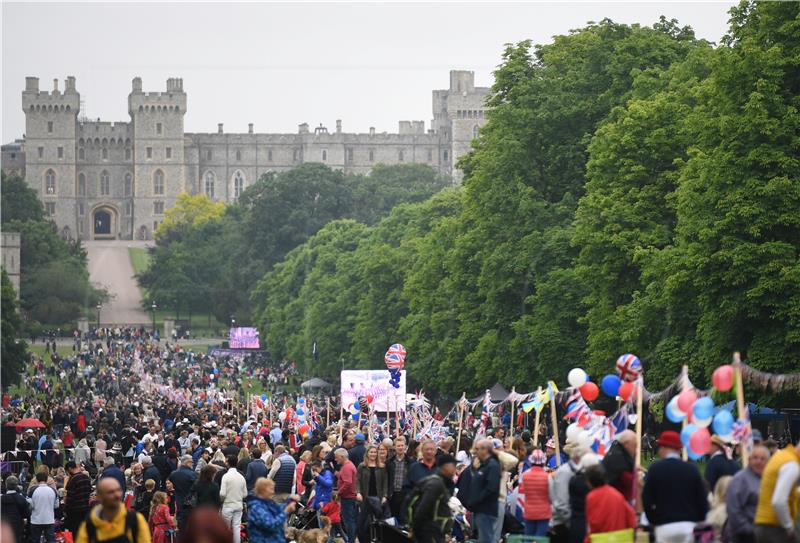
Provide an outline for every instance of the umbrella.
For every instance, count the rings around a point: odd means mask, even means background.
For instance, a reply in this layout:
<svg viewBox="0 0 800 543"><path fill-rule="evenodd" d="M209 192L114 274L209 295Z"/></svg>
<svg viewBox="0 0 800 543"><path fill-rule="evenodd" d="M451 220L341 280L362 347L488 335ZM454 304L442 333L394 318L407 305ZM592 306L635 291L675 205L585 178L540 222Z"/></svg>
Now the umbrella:
<svg viewBox="0 0 800 543"><path fill-rule="evenodd" d="M31 428L47 428L40 420L31 418L26 418L19 421L15 424L16 430L19 432L24 429Z"/></svg>

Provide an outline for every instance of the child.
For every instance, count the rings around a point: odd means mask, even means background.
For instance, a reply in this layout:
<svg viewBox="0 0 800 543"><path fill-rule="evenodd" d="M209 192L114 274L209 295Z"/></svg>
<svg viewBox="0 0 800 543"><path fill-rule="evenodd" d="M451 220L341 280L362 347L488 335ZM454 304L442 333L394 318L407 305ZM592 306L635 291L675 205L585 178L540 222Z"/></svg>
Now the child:
<svg viewBox="0 0 800 543"><path fill-rule="evenodd" d="M341 504L340 506L338 495L334 494L331 501L323 506L321 509L321 514L326 516L330 519L331 527L330 538L344 538L343 532L341 526Z"/></svg>
<svg viewBox="0 0 800 543"><path fill-rule="evenodd" d="M174 520L169 511L169 507L167 504L167 493L159 491L153 495L151 503L151 510L149 520L149 524L153 543L166 543L171 540L171 535L174 528Z"/></svg>
<svg viewBox="0 0 800 543"><path fill-rule="evenodd" d="M155 493L155 481L152 479L148 479L145 483L145 490L138 495L134 501L133 505L133 509L140 513L147 519L149 519L152 499Z"/></svg>

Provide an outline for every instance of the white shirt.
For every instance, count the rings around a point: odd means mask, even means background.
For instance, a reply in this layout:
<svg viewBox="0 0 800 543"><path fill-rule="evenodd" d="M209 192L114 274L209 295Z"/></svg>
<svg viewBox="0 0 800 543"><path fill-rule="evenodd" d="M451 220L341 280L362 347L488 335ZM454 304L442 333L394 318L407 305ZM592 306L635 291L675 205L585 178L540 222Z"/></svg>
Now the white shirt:
<svg viewBox="0 0 800 543"><path fill-rule="evenodd" d="M789 511L789 496L791 491L797 483L800 476L800 463L794 461L785 463L780 467L772 496L771 503L781 525L787 530L792 530L794 526L794 522Z"/></svg>
<svg viewBox="0 0 800 543"><path fill-rule="evenodd" d="M247 496L247 491L246 480L238 471L235 467L231 467L222 478L220 490L220 496L223 500L223 507L227 507L230 509L242 509L244 500Z"/></svg>
<svg viewBox="0 0 800 543"><path fill-rule="evenodd" d="M46 484L39 484L29 499L32 507L31 520L31 524L42 525L51 525L55 523L54 511L59 507L59 499L57 493L50 487Z"/></svg>

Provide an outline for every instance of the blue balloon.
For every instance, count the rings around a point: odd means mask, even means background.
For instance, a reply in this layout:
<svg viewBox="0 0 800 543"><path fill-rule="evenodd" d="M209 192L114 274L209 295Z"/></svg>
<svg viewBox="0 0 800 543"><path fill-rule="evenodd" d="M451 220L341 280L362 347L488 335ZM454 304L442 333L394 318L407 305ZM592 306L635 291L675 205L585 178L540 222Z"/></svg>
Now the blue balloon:
<svg viewBox="0 0 800 543"><path fill-rule="evenodd" d="M360 410L361 406L360 406L359 402L355 402L353 405L353 409L358 410Z"/></svg>
<svg viewBox="0 0 800 543"><path fill-rule="evenodd" d="M686 415L677 412L672 409L670 404L666 404L665 413L667 417L671 422L675 423L679 423L683 421Z"/></svg>
<svg viewBox="0 0 800 543"><path fill-rule="evenodd" d="M690 449L692 448L687 447L687 455L689 459L693 460L697 460L701 459L705 455L701 454L697 454Z"/></svg>
<svg viewBox="0 0 800 543"><path fill-rule="evenodd" d="M298 407L296 410L296 414L299 416L303 415L304 414L304 410L302 408Z"/></svg>
<svg viewBox="0 0 800 543"><path fill-rule="evenodd" d="M732 414L725 410L720 410L714 417L712 424L712 427L715 433L719 435L727 435L731 433L734 422Z"/></svg>
<svg viewBox="0 0 800 543"><path fill-rule="evenodd" d="M701 397L694 402L693 409L693 414L695 419L702 420L707 419L713 416L714 405L713 400L709 397Z"/></svg>
<svg viewBox="0 0 800 543"><path fill-rule="evenodd" d="M203 407L203 402L202 400L198 400L197 405L198 403L198 407Z"/></svg>
<svg viewBox="0 0 800 543"><path fill-rule="evenodd" d="M699 428L695 425L690 423L685 426L681 431L680 438L681 436L681 441L686 448L689 449L689 442L691 435Z"/></svg>
<svg viewBox="0 0 800 543"><path fill-rule="evenodd" d="M262 393L261 398L262 401L266 401L267 399L267 395Z"/></svg>
<svg viewBox="0 0 800 543"><path fill-rule="evenodd" d="M301 398L298 399L298 404L303 405L305 403L305 399L301 397Z"/></svg>
<svg viewBox="0 0 800 543"><path fill-rule="evenodd" d="M213 371L214 374L217 375L219 374L219 370L218 368L214 368Z"/></svg>
<svg viewBox="0 0 800 543"><path fill-rule="evenodd" d="M601 384L602 389L605 394L613 398L615 398L618 394L619 389L621 385L621 379L616 375L610 375L603 377Z"/></svg>
<svg viewBox="0 0 800 543"><path fill-rule="evenodd" d="M359 414L358 413L351 415L352 419L352 420L357 421L359 420Z"/></svg>

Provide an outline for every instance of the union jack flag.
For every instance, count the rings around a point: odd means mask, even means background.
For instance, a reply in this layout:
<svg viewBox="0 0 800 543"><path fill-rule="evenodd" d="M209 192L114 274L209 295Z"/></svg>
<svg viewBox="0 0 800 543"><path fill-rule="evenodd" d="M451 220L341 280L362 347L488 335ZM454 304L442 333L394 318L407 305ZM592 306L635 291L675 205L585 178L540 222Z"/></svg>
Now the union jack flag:
<svg viewBox="0 0 800 543"><path fill-rule="evenodd" d="M489 412L491 404L490 395L490 391L486 388L481 415L481 419L479 427L477 433L477 437L482 437L484 436L490 420L490 414Z"/></svg>

